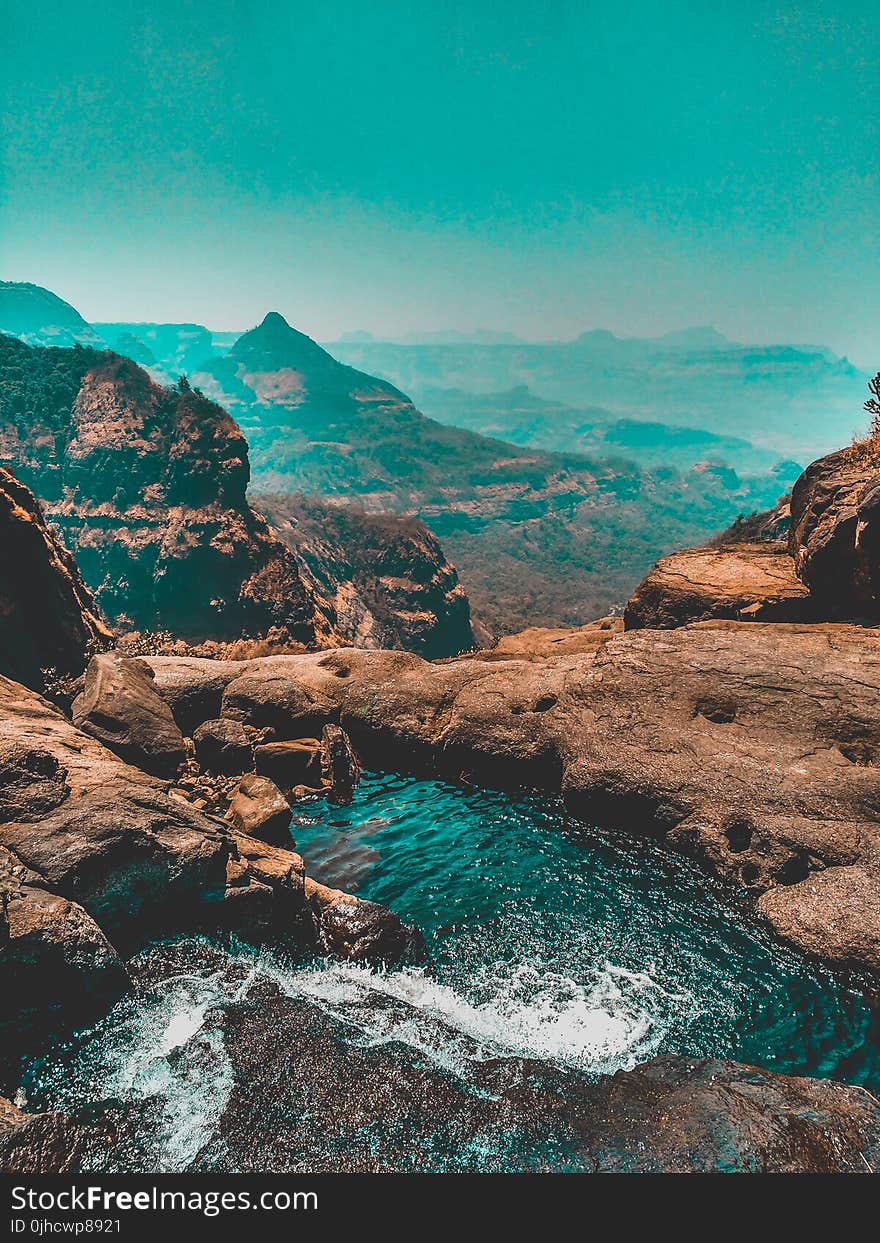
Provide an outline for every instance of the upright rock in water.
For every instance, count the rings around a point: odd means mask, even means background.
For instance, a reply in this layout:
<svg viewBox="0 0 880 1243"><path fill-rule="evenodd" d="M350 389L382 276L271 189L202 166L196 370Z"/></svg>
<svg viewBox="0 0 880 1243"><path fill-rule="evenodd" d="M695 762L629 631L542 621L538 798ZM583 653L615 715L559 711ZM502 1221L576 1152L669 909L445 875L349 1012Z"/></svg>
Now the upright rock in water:
<svg viewBox="0 0 880 1243"><path fill-rule="evenodd" d="M83 692L74 700L72 711L75 724L97 739L123 759L157 776L171 777L185 760L185 742L168 706L153 686L153 671L140 660L123 657L116 653L106 653L93 658L87 670Z"/></svg>
<svg viewBox="0 0 880 1243"><path fill-rule="evenodd" d="M425 941L418 929L403 923L398 916L380 904L363 900L305 877L305 894L316 919L318 944L323 951L336 957L356 961L419 961L426 957Z"/></svg>
<svg viewBox="0 0 880 1243"><path fill-rule="evenodd" d="M865 447L855 446L829 455L812 463L794 485L791 501L791 527L789 547L798 575L830 615L838 617L861 617L876 619L880 614L880 460Z"/></svg>
<svg viewBox="0 0 880 1243"><path fill-rule="evenodd" d="M110 637L91 596L84 585L74 561L48 527L34 495L10 472L0 467L0 673L40 689L43 685L43 670L52 667L63 673L78 673L84 665L89 644Z"/></svg>
<svg viewBox="0 0 880 1243"><path fill-rule="evenodd" d="M321 770L323 782L329 786L328 798L339 804L345 804L350 802L361 775L360 765L345 731L335 724L326 724L322 730L321 743Z"/></svg>

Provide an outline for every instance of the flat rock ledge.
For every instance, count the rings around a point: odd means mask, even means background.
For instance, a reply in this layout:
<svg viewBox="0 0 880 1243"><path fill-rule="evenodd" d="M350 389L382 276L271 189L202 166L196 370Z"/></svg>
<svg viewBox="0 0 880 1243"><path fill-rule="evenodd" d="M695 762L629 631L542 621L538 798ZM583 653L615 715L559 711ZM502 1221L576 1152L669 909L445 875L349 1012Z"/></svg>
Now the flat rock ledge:
<svg viewBox="0 0 880 1243"><path fill-rule="evenodd" d="M572 812L590 824L661 837L670 847L698 859L714 873L748 892L779 936L829 963L878 973L880 964L880 636L874 629L832 624L795 625L714 621L672 630L640 630L612 635L591 650L535 660L466 658L431 664L406 653L345 650L243 662L151 657L156 686L179 723L227 717L270 730L278 740L314 733L329 721L342 725L367 765L472 779L504 786L530 785L560 792Z"/></svg>
<svg viewBox="0 0 880 1243"><path fill-rule="evenodd" d="M820 619L820 608L796 573L795 564L783 542L761 542L686 549L662 558L642 581L624 610L625 629L672 629L694 622L716 619L742 621L788 622L812 622Z"/></svg>

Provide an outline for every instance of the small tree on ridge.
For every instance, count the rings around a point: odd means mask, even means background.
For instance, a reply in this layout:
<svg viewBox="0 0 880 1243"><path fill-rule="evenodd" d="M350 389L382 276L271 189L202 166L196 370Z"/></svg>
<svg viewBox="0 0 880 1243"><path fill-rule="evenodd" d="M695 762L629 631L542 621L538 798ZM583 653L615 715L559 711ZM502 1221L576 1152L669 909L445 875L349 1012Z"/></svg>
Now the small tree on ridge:
<svg viewBox="0 0 880 1243"><path fill-rule="evenodd" d="M872 416L870 430L872 436L880 436L880 371L867 383L872 396L864 402L864 409Z"/></svg>

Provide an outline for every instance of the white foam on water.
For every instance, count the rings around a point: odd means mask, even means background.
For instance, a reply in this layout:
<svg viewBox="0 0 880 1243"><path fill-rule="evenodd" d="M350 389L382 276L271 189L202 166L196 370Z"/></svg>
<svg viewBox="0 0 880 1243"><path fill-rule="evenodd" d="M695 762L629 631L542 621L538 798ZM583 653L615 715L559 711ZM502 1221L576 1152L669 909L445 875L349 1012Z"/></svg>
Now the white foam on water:
<svg viewBox="0 0 880 1243"><path fill-rule="evenodd" d="M668 1029L672 1009L689 999L667 992L646 973L630 972L606 963L582 981L528 964L493 963L485 966L463 991L458 984L442 983L420 968L408 968L388 973L349 963L332 963L309 970L286 971L264 958L260 966L288 996L306 998L357 1030L365 1043L403 1042L423 1052L450 1069L459 1070L464 1062L502 1055L544 1059L599 1074L631 1066L655 1053Z"/></svg>
<svg viewBox="0 0 880 1243"><path fill-rule="evenodd" d="M185 1170L214 1135L234 1086L233 1070L224 1045L222 1031L208 1021L211 1010L247 990L249 979L232 987L219 973L207 977L185 974L166 979L153 998L126 1005L123 1014L111 1012L112 1026L103 1023L105 1030L90 1047L88 1070L91 1090L98 1096L147 1105L154 1120L149 1145L158 1170L169 1172Z"/></svg>

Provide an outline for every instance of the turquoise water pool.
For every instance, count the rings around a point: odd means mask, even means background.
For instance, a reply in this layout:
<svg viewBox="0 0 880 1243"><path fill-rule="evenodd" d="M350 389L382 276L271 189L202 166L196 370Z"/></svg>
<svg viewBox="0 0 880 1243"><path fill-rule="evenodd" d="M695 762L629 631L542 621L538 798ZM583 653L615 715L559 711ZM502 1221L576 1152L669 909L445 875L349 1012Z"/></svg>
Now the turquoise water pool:
<svg viewBox="0 0 880 1243"><path fill-rule="evenodd" d="M533 795L520 797L397 776L371 775L364 780L351 806L340 809L319 801L300 805L291 828L314 877L386 904L422 928L432 964L384 971L339 962L293 960L275 952L190 939L172 947L173 968L115 1006L101 1022L26 1068L21 1087L30 1108L100 1113L128 1106L139 1134L123 1150L104 1153L96 1164L125 1169L224 1168L223 1115L235 1095L236 1070L218 1016L249 1004L267 982L289 1005L316 1008L354 1048L380 1050L392 1086L402 1062L426 1064L473 1092L473 1067L522 1058L590 1079L632 1066L662 1052L730 1057L786 1073L830 1076L880 1089L879 1018L863 994L797 953L775 944L743 903L717 888L697 867L653 843L597 832L573 821L555 800ZM420 1161L429 1168L541 1168L547 1149L489 1136L469 1165L461 1166L461 1140ZM301 1142L297 1100L284 1110L285 1078L278 1076L277 1091L291 1152ZM402 1116L395 1132L388 1119L377 1120L378 1152L395 1136L397 1169L410 1122ZM291 1169L328 1158L314 1129ZM561 1169L573 1158L567 1149L552 1158Z"/></svg>
<svg viewBox="0 0 880 1243"><path fill-rule="evenodd" d="M293 833L313 876L383 903L422 927L435 962L434 981L475 1011L471 1018L502 1045L604 1071L663 1051L731 1057L788 1073L835 1077L880 1089L880 1018L860 992L846 988L828 970L775 943L746 906L712 883L697 866L648 841L590 830L568 816L557 800L534 795L521 797L399 777L366 778L350 808L329 810L321 804L294 818Z"/></svg>

